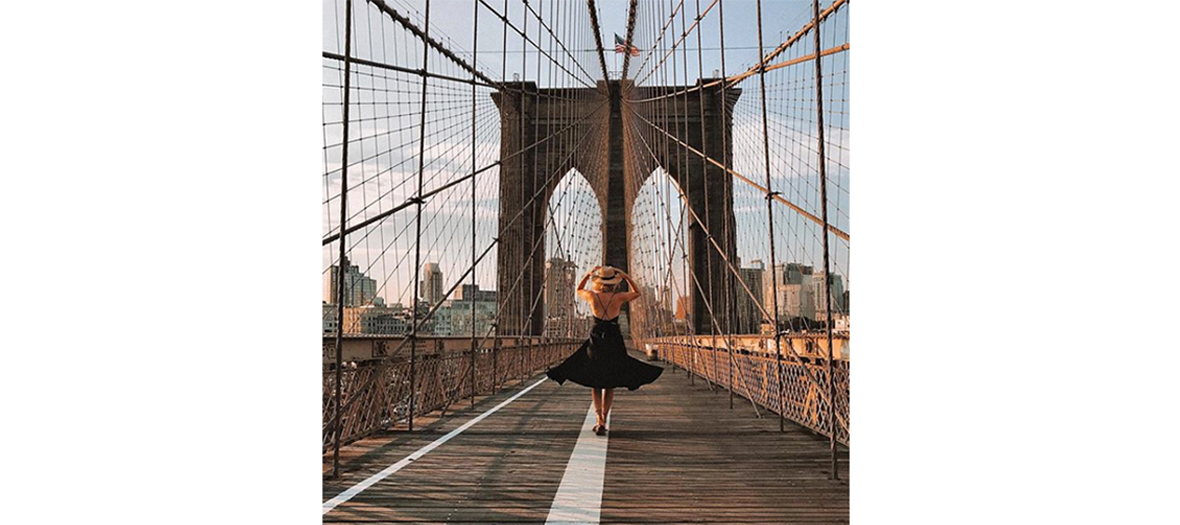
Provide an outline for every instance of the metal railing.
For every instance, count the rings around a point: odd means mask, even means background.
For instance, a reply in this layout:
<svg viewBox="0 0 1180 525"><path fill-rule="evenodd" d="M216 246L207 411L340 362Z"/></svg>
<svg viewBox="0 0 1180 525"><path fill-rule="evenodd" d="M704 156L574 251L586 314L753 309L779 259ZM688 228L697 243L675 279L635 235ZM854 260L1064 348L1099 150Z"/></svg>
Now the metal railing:
<svg viewBox="0 0 1180 525"><path fill-rule="evenodd" d="M581 342L573 340L536 340L508 346L493 345L474 352L417 355L416 369L411 380L410 359L380 360L340 368L341 388L340 445L347 445L384 430L395 429L407 421L412 411L416 417L440 410L445 413L450 407L466 399L497 392L514 381L522 381L571 354ZM326 367L323 374L323 405L322 447L325 453L333 449L336 375L335 367Z"/></svg>
<svg viewBox="0 0 1180 525"><path fill-rule="evenodd" d="M849 1L839 0L788 16L763 16L763 2L630 2L624 41L640 51L609 70L595 3L475 2L469 35L448 35L428 0L422 10L386 0L325 0L324 77L323 272L331 290L325 300L324 326L335 329L325 347L323 444L333 449L333 476L338 475L338 447L403 422L412 431L415 416L443 409L558 361L580 343L541 334L575 335L572 320L581 314L569 278L598 264L619 265L634 276L644 295L628 308L629 331L636 341L656 347L671 362L766 409L811 429L831 439L832 477L838 476L836 442L849 444L847 335L850 278L849 163ZM452 319L468 319L469 348L439 343ZM349 322L369 332L405 334L358 342ZM494 289L494 300L475 299Z"/></svg>
<svg viewBox="0 0 1180 525"><path fill-rule="evenodd" d="M831 362L835 388L835 411L829 411L830 404L825 386L828 382L827 334L781 336L779 344L800 348L799 357L785 355L779 367L774 351L773 336L742 336L717 339L717 345L713 347L709 336L663 337L636 341L640 348L654 351L663 359L695 376L728 390L825 437L831 437L834 428L836 441L849 446L850 361L847 356L847 338L833 339L841 350ZM808 379L808 372L819 381ZM834 423L829 413L836 415ZM733 343L732 348L727 345L727 340Z"/></svg>

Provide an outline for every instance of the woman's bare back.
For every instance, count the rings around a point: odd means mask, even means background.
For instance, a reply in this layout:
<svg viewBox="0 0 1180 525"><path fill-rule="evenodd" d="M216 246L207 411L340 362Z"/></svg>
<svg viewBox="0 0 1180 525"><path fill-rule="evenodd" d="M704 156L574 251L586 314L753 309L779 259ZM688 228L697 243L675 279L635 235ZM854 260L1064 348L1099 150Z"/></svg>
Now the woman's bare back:
<svg viewBox="0 0 1180 525"><path fill-rule="evenodd" d="M589 303L592 312L594 316L601 319L610 320L614 319L620 315L622 305L640 296L635 292L597 292L590 290L579 290L579 295Z"/></svg>

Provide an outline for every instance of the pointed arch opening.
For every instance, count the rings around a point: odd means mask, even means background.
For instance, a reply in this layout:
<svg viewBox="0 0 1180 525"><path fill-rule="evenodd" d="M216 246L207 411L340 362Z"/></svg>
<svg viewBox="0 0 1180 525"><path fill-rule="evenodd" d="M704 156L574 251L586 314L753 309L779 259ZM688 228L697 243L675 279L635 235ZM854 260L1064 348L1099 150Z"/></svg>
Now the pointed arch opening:
<svg viewBox="0 0 1180 525"><path fill-rule="evenodd" d="M687 334L692 332L692 286L688 255L689 214L686 206L685 195L678 183L661 167L657 167L639 188L631 208L630 261L632 275L641 286L642 297L632 305L632 331L635 336L645 338Z"/></svg>
<svg viewBox="0 0 1180 525"><path fill-rule="evenodd" d="M561 338L573 338L584 337L589 328L591 312L588 305L576 298L575 289L582 275L603 261L604 248L602 239L603 215L598 197L584 175L576 169L570 169L555 186L546 204L545 261L545 336Z"/></svg>

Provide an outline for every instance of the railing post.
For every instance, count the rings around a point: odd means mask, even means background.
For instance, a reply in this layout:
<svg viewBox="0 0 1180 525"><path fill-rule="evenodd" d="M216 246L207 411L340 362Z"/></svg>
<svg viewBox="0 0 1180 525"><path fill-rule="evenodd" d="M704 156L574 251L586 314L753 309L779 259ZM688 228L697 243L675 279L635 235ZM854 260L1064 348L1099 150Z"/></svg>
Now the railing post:
<svg viewBox="0 0 1180 525"><path fill-rule="evenodd" d="M731 412L734 407L734 351L733 344L730 344L728 353L729 357L729 362L726 366L726 371L729 375L729 408Z"/></svg>
<svg viewBox="0 0 1180 525"><path fill-rule="evenodd" d="M493 325L495 332L492 354L492 394L495 395L498 391L499 380L498 369L498 355L501 345L501 338L499 334L498 322L497 324L494 320Z"/></svg>
<svg viewBox="0 0 1180 525"><path fill-rule="evenodd" d="M335 410L333 428L333 456L332 479L339 478L339 453L341 434L342 388L342 355L344 320L344 279L346 255L347 187L347 179L349 132L350 83L351 63L351 36L352 0L346 0L343 99L343 122L341 176L339 254L336 285L337 289L337 327L335 341Z"/></svg>
<svg viewBox="0 0 1180 525"><path fill-rule="evenodd" d="M441 415L445 415L446 409L449 403L449 399L448 390L444 384L442 368L444 366L441 354L435 353L432 360L435 364L435 379L438 386L437 390L438 390L442 407Z"/></svg>
<svg viewBox="0 0 1180 525"><path fill-rule="evenodd" d="M835 408L836 397L833 370L833 354L832 317L831 274L829 260L829 228L826 183L826 161L823 114L821 45L820 30L820 13L818 0L813 0L813 23L815 59L817 131L818 140L817 149L819 164L821 214L823 225L822 236L824 276L825 307L826 311L825 324L828 347L827 363L829 400L829 415L828 419L830 439L831 467L831 480L839 479L837 460Z"/></svg>

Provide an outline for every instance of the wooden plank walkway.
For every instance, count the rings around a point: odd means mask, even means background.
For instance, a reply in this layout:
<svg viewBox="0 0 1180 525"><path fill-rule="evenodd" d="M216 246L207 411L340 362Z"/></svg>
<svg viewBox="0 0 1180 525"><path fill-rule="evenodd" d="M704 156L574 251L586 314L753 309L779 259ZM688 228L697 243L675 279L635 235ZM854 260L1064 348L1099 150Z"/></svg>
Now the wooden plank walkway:
<svg viewBox="0 0 1180 525"><path fill-rule="evenodd" d="M668 368L659 380L636 391L616 390L608 441L604 485L601 498L601 523L848 523L848 451L841 446L841 481L828 480L828 441L788 422L785 433L779 433L777 416L763 411L763 419L756 418L748 401L737 396L730 411L725 390L711 391L700 377L691 385L683 370ZM591 402L588 389L568 382L563 386L547 381L326 514L323 523L545 523ZM324 480L324 502L504 401L543 376L538 376L499 394L479 400L473 410L468 405L411 433L387 433L342 450L344 476L338 480Z"/></svg>

